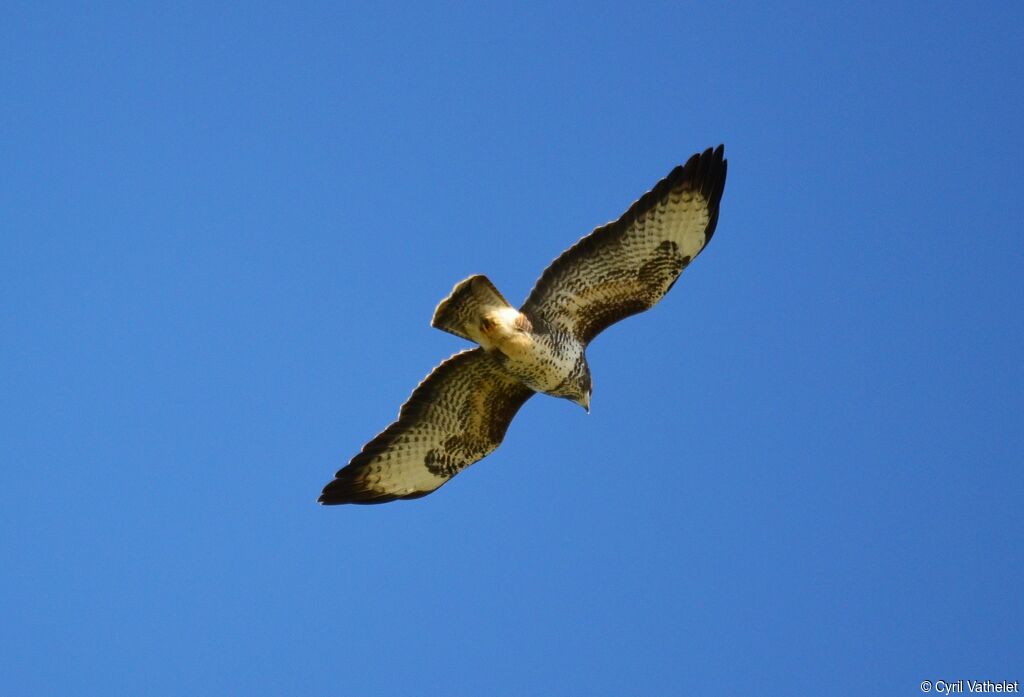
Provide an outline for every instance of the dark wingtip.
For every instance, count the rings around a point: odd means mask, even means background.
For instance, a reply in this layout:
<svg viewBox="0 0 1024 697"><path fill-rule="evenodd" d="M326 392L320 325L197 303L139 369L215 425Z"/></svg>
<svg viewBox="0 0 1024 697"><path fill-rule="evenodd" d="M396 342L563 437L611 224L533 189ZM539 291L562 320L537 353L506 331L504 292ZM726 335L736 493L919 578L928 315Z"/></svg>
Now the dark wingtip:
<svg viewBox="0 0 1024 697"><path fill-rule="evenodd" d="M354 467L350 464L336 473L335 478L324 487L318 501L321 505L336 505L350 503L372 502L375 494L365 486L362 478L358 476L359 470L358 466Z"/></svg>
<svg viewBox="0 0 1024 697"><path fill-rule="evenodd" d="M677 168L679 181L685 182L707 199L710 216L706 231L705 248L713 236L716 228L719 214L720 202L724 192L728 162L724 157L724 144L720 144L715 148L708 148L702 153L693 155L683 167Z"/></svg>
<svg viewBox="0 0 1024 697"><path fill-rule="evenodd" d="M323 489L317 501L322 505L335 505L352 502L355 498L351 480L351 477L344 477L345 469L341 469L338 473L338 477L327 484Z"/></svg>
<svg viewBox="0 0 1024 697"><path fill-rule="evenodd" d="M714 234L717 224L720 202L723 194L727 172L727 161L724 157L724 143L693 155L682 165L677 166L654 188L633 205L627 214L637 214L662 197L666 192L682 186L698 192L707 200L710 216L706 231L705 248Z"/></svg>
<svg viewBox="0 0 1024 697"><path fill-rule="evenodd" d="M323 489L318 501L322 505L331 505L369 503L377 503L394 500L394 497L387 498L367 489L356 475L356 469L347 467L338 472L335 479L328 483Z"/></svg>
<svg viewBox="0 0 1024 697"><path fill-rule="evenodd" d="M328 484L318 499L318 503L325 506L348 504L371 504L384 503L407 497L376 493L364 490L360 491L341 487L332 487L335 482Z"/></svg>
<svg viewBox="0 0 1024 697"><path fill-rule="evenodd" d="M324 487L318 499L319 504L327 506L331 505L352 504L364 505L385 503L398 500L406 500L420 498L432 492L428 491L400 495L392 493L378 491L368 488L363 480L359 475L359 466L350 465L338 471L335 478Z"/></svg>

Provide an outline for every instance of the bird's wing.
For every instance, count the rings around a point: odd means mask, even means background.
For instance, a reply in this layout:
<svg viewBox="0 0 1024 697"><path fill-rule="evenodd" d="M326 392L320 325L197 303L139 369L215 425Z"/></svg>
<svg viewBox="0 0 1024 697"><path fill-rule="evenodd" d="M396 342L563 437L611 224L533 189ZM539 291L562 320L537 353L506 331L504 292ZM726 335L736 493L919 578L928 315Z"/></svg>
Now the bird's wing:
<svg viewBox="0 0 1024 697"><path fill-rule="evenodd" d="M435 368L420 384L401 408L398 419L366 445L324 488L318 502L325 504L357 503L366 504L421 497L437 489L461 470L483 458L497 448L515 414L534 392L506 374L482 348L457 353Z"/></svg>
<svg viewBox="0 0 1024 697"><path fill-rule="evenodd" d="M621 218L596 229L558 257L543 273L521 309L527 316L539 318L549 325L569 332L586 344L604 329L617 321L650 308L666 294L682 271L706 245L714 233L726 177L727 163L724 159L724 146L690 157L685 165L679 166L631 206Z"/></svg>

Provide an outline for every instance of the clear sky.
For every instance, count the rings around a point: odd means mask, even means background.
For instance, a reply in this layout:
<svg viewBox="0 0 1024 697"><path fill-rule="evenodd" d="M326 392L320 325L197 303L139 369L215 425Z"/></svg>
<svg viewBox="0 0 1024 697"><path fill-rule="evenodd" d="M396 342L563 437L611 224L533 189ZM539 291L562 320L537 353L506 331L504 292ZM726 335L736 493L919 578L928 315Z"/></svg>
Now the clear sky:
<svg viewBox="0 0 1024 697"><path fill-rule="evenodd" d="M8 2L0 13L0 389L3 484L0 488L0 692L13 695L667 695L918 694L922 679L1024 680L1024 248L1021 225L1024 3L748 3L405 5ZM591 415L567 401L535 397L521 410L500 450L428 498L373 507L319 507L315 499L332 474L389 422L419 379L465 342L428 327L433 308L462 277L483 272L518 303L548 263L582 234L611 219L691 153L724 141L730 169L715 239L657 308L606 331L589 350L595 385Z"/></svg>

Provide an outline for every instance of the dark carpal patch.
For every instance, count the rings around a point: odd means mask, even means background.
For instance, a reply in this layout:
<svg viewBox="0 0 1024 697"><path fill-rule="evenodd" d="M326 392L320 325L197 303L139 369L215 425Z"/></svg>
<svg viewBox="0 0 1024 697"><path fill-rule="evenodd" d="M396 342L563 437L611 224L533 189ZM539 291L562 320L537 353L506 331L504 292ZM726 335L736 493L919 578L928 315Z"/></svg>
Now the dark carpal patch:
<svg viewBox="0 0 1024 697"><path fill-rule="evenodd" d="M683 255L679 253L678 246L674 241L665 240L657 247L654 256L641 267L638 273L638 279L649 293L652 301L656 302L664 291L664 287L680 273L684 267Z"/></svg>
<svg viewBox="0 0 1024 697"><path fill-rule="evenodd" d="M424 459L424 465L435 476L447 479L453 476L467 466L464 462L466 458L465 450L457 438L449 438L445 443L443 448L432 449L427 452Z"/></svg>

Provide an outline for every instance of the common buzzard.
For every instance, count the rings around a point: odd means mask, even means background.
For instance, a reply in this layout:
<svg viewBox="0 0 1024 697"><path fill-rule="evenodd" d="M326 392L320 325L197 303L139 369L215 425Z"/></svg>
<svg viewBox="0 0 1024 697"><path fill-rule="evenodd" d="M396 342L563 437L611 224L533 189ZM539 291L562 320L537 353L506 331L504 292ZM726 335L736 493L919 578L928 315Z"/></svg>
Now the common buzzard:
<svg viewBox="0 0 1024 697"><path fill-rule="evenodd" d="M543 273L521 309L515 310L483 274L460 281L436 309L431 325L479 344L444 361L418 386L401 409L398 419L373 439L325 487L318 501L323 504L367 504L422 497L440 487L458 472L496 450L517 410L536 392L568 399L589 410L592 380L584 352L591 339L616 321L651 308L666 294L690 262L703 250L715 231L727 170L723 145L692 156L633 204L620 219L595 229L556 259Z"/></svg>

